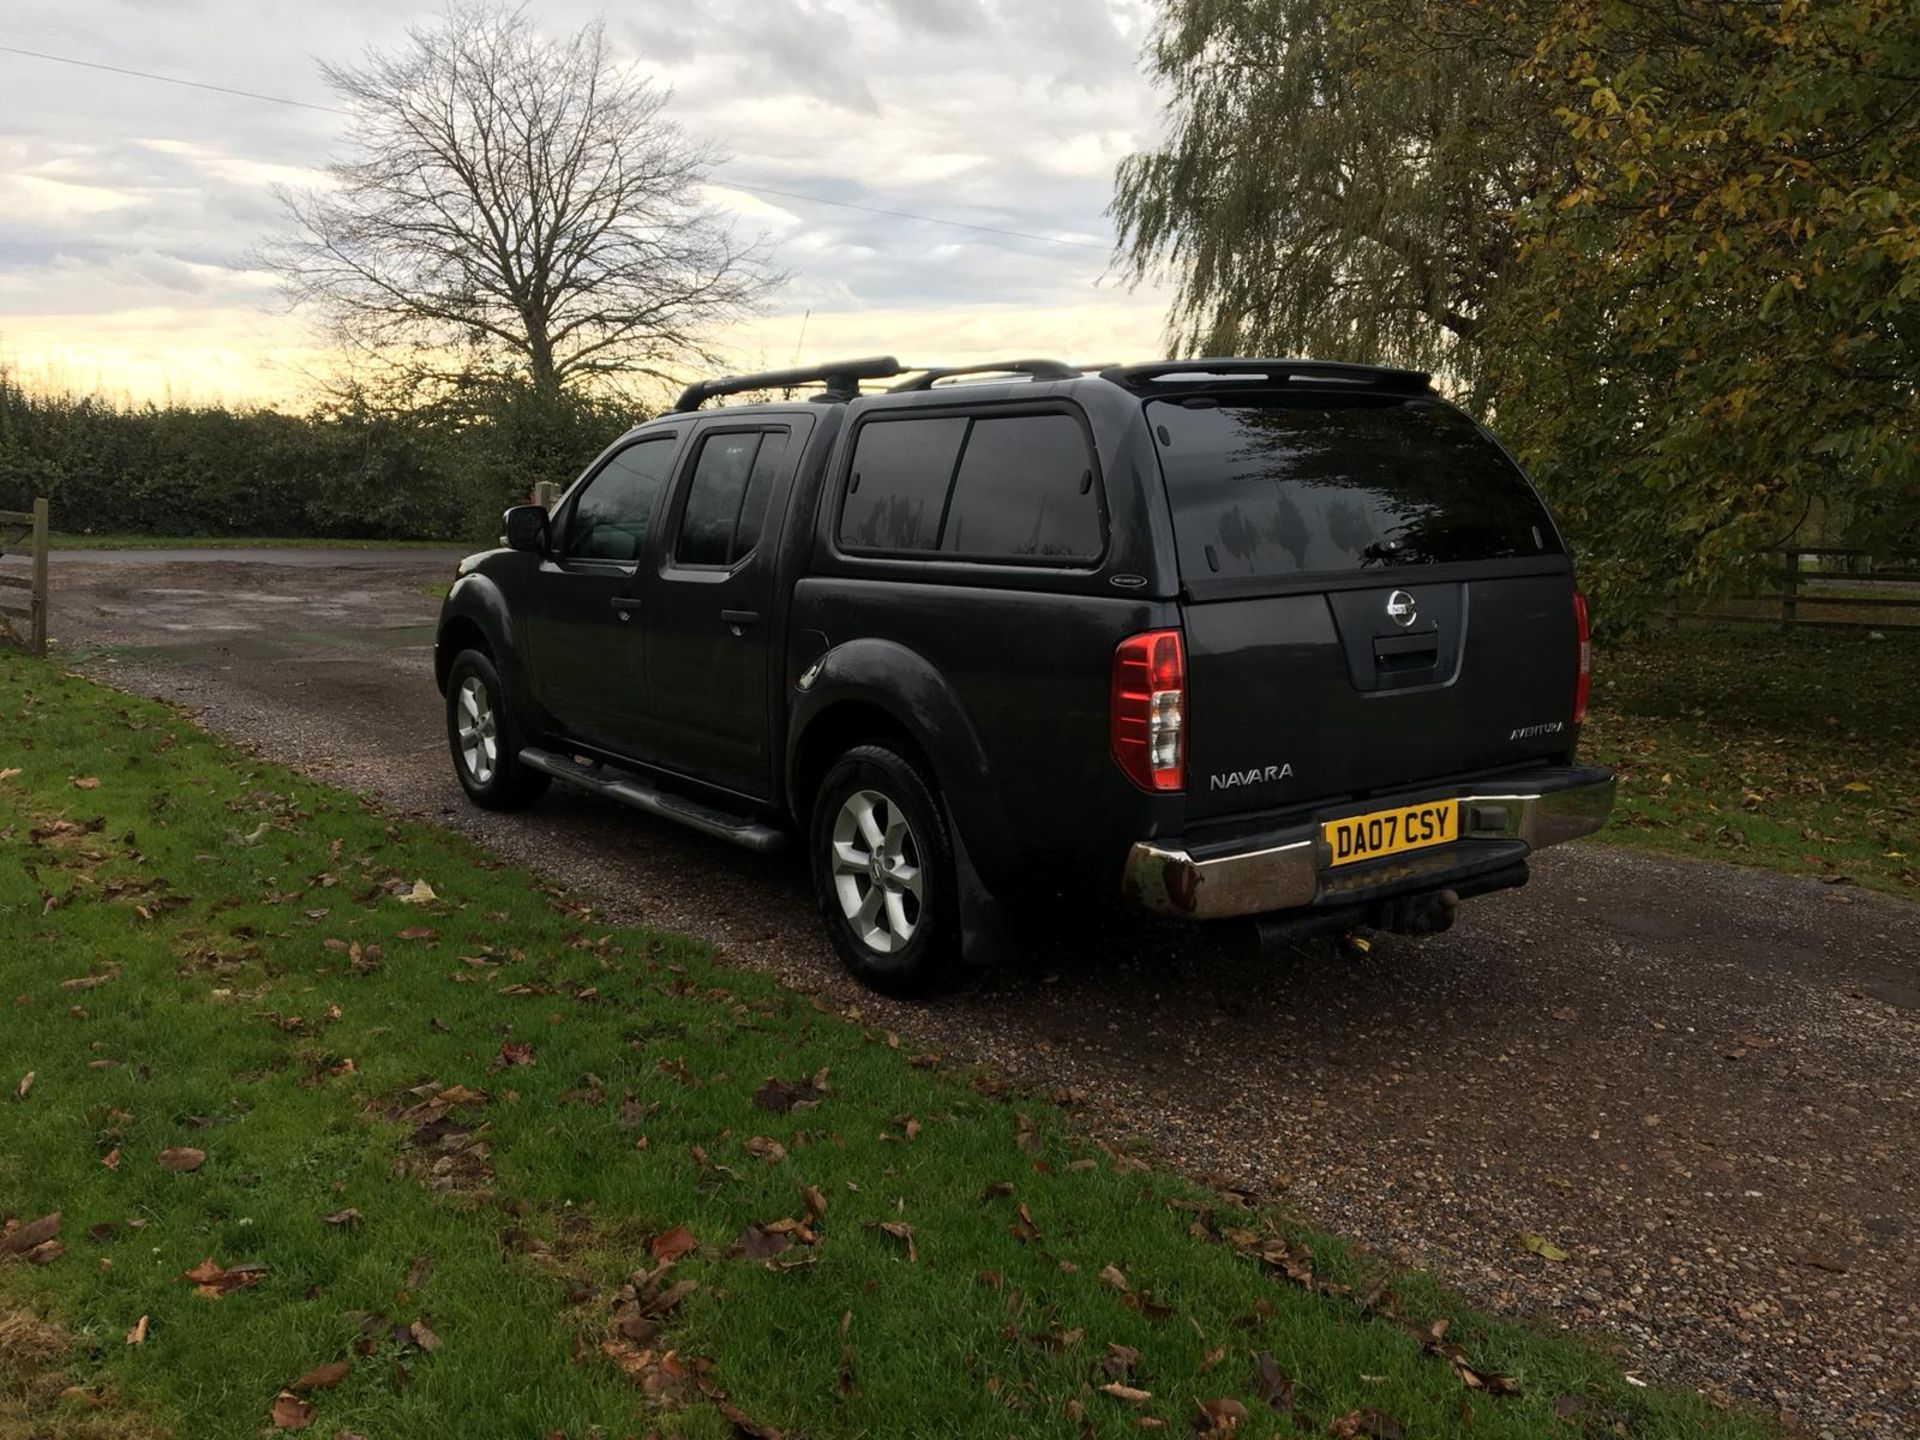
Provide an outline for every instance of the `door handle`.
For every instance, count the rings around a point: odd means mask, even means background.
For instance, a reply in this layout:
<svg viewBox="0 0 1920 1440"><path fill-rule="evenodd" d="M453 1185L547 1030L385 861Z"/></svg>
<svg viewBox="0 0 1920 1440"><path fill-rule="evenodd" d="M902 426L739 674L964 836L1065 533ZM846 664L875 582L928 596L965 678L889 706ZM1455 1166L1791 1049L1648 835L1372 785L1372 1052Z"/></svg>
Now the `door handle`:
<svg viewBox="0 0 1920 1440"><path fill-rule="evenodd" d="M757 624L761 618L759 612L748 610L729 610L721 611L721 618L725 624L738 629Z"/></svg>
<svg viewBox="0 0 1920 1440"><path fill-rule="evenodd" d="M641 608L641 602L639 598L615 596L611 601L611 606L619 615L622 620L630 619L630 613Z"/></svg>

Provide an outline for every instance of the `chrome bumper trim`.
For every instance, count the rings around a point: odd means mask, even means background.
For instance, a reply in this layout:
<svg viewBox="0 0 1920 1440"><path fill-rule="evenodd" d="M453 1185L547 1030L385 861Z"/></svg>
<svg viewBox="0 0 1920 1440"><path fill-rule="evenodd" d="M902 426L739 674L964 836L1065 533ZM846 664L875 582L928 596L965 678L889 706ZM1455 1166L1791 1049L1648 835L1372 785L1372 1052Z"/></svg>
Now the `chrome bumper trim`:
<svg viewBox="0 0 1920 1440"><path fill-rule="evenodd" d="M1296 830L1300 838L1250 851L1195 860L1187 851L1142 841L1131 847L1125 867L1122 896L1129 902L1158 914L1193 920L1219 919L1292 909L1312 904L1321 895L1323 875L1318 823ZM1521 841L1532 851L1594 833L1605 824L1614 803L1615 781L1610 774L1604 780L1537 792L1458 796L1468 845L1475 841ZM1409 852L1409 865L1440 875L1470 858L1471 852L1452 846L1427 852Z"/></svg>

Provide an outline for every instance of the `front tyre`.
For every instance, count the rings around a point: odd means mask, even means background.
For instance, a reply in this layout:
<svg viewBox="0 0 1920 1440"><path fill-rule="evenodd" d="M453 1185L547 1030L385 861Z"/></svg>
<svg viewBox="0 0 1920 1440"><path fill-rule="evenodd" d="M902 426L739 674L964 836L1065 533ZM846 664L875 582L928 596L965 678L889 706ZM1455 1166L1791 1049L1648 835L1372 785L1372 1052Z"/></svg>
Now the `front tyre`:
<svg viewBox="0 0 1920 1440"><path fill-rule="evenodd" d="M470 799L483 808L498 810L522 809L538 800L549 786L549 776L521 765L518 759L522 741L507 702L506 693L492 660L482 651L471 649L459 653L449 671L446 714L448 738L456 775Z"/></svg>
<svg viewBox="0 0 1920 1440"><path fill-rule="evenodd" d="M952 986L961 976L953 855L944 817L931 785L918 765L887 743L856 746L841 756L826 776L816 798L810 830L810 847L816 892L829 935L850 973L874 989L898 995L923 995Z"/></svg>

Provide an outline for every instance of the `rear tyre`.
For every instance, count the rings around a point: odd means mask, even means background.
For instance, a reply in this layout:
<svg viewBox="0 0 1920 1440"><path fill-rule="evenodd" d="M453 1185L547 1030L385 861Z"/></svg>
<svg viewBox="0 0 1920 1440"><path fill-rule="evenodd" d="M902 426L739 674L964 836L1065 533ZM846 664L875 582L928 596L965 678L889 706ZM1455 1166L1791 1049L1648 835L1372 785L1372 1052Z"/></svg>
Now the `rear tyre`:
<svg viewBox="0 0 1920 1440"><path fill-rule="evenodd" d="M952 848L941 806L921 767L892 744L876 743L852 747L830 768L815 799L809 842L816 892L828 932L848 971L875 990L903 996L924 995L952 987L963 976Z"/></svg>
<svg viewBox="0 0 1920 1440"><path fill-rule="evenodd" d="M456 775L471 801L490 810L511 810L530 806L546 792L551 777L522 765L517 758L523 742L507 701L505 689L491 659L482 651L471 649L459 653L449 671L446 712L448 738Z"/></svg>

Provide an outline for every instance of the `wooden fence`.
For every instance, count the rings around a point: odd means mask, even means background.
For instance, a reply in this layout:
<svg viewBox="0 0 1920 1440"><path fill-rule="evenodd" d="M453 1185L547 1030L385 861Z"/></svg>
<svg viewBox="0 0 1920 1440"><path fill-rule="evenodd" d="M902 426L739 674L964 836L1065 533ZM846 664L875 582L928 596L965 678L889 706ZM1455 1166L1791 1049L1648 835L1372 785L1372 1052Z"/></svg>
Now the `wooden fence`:
<svg viewBox="0 0 1920 1440"><path fill-rule="evenodd" d="M1823 548L1773 550L1780 561L1773 586L1695 608L1667 611L1670 619L1777 625L1783 628L1815 628L1920 632L1920 561L1875 556L1864 550Z"/></svg>
<svg viewBox="0 0 1920 1440"><path fill-rule="evenodd" d="M30 542L31 575L22 575L0 568L0 642L24 648L37 656L44 656L47 650L49 513L48 500L37 499L31 512L0 511L0 555L16 554L22 540ZM26 604L15 603L12 597L16 591L28 591ZM15 620L28 622L24 636Z"/></svg>

